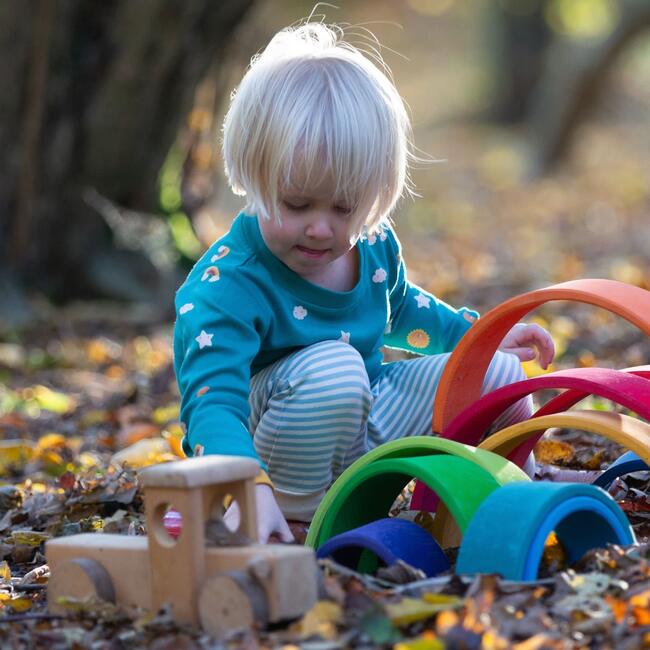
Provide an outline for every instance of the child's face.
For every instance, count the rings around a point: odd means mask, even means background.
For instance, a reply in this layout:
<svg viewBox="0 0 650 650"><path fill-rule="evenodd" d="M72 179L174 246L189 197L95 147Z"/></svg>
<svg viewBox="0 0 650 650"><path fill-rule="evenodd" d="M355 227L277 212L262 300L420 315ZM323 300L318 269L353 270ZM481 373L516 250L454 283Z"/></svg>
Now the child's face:
<svg viewBox="0 0 650 650"><path fill-rule="evenodd" d="M306 189L291 187L281 191L279 196L280 224L273 218L269 220L259 219L260 227L265 242L270 251L287 266L302 277L308 280L322 279L328 272L332 263L343 256L352 248L358 237L352 235L352 207L333 198L335 185L332 179L323 179L317 186Z"/></svg>

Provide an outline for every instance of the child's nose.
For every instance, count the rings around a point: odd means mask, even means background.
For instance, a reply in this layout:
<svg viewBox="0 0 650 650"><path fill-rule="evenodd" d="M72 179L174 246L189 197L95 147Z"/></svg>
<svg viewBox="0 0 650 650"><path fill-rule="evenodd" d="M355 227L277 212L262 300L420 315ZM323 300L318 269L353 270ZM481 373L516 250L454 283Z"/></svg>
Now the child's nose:
<svg viewBox="0 0 650 650"><path fill-rule="evenodd" d="M309 222L306 229L306 236L316 239L329 239L332 235L332 229L328 219L324 216L317 215L312 219Z"/></svg>

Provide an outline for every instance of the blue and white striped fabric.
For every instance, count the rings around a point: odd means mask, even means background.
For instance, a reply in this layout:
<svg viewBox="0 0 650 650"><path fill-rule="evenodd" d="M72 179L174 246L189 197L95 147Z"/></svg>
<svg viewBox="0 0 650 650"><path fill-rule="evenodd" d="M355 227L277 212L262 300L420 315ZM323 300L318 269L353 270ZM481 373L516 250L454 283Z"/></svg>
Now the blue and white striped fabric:
<svg viewBox="0 0 650 650"><path fill-rule="evenodd" d="M257 453L266 464L276 489L276 498L286 517L308 521L328 488L343 470L367 451L387 441L406 436L430 434L432 407L436 389L449 354L431 355L385 364L379 377L371 385L361 356L352 346L340 341L325 341L302 349L269 366L255 375L251 382L249 427ZM525 378L520 362L514 355L498 352L491 363L483 385L483 393ZM532 400L529 396L512 406L493 425L494 431L527 418L532 414Z"/></svg>

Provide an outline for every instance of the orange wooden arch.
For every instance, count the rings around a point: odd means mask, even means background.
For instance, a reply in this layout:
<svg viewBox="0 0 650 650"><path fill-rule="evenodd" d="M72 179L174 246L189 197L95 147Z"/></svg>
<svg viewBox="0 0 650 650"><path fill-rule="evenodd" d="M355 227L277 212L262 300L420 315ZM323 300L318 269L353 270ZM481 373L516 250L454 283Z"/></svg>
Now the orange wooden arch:
<svg viewBox="0 0 650 650"><path fill-rule="evenodd" d="M490 362L507 332L528 313L544 303L560 300L576 301L600 307L620 316L650 336L650 291L618 281L603 279L581 279L562 283L526 293L508 300L485 314L465 334L448 360L437 390L433 410L432 429L434 433L444 436L445 429L454 417L480 397L482 384Z"/></svg>

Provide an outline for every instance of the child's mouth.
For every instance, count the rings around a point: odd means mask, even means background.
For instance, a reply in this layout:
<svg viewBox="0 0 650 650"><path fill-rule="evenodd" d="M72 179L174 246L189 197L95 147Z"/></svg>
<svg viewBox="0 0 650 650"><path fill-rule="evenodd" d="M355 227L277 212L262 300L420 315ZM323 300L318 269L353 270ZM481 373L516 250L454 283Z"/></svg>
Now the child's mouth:
<svg viewBox="0 0 650 650"><path fill-rule="evenodd" d="M300 252L306 256L314 259L318 259L326 254L328 249L321 249L317 250L297 245L296 247Z"/></svg>

